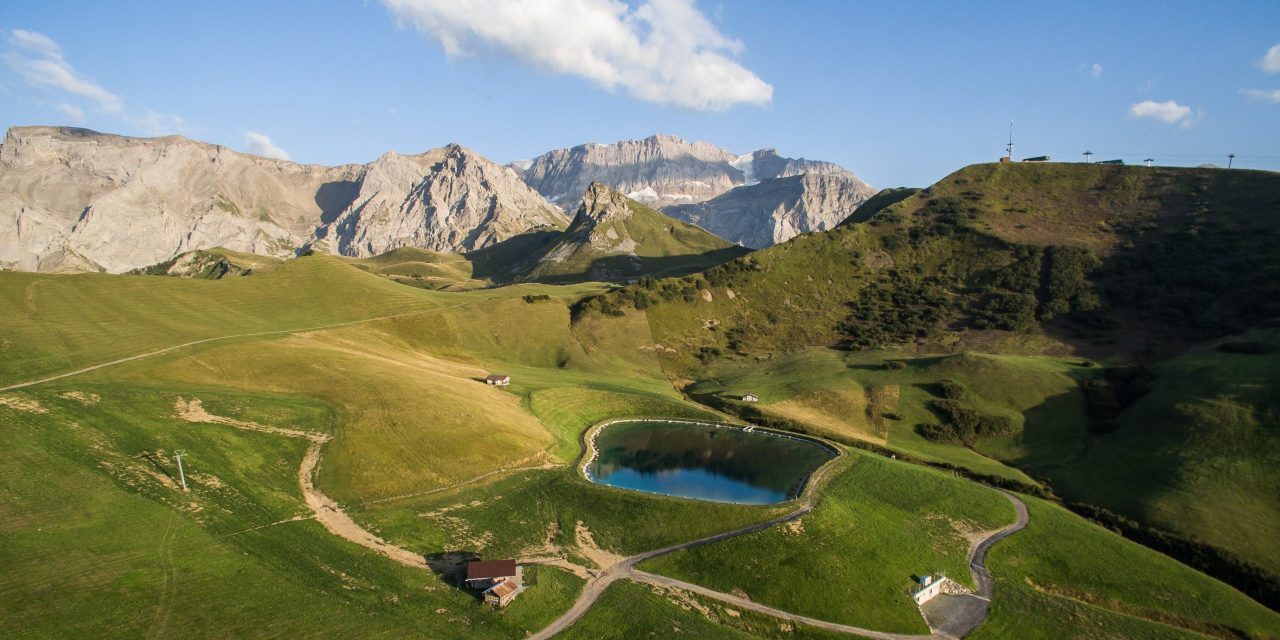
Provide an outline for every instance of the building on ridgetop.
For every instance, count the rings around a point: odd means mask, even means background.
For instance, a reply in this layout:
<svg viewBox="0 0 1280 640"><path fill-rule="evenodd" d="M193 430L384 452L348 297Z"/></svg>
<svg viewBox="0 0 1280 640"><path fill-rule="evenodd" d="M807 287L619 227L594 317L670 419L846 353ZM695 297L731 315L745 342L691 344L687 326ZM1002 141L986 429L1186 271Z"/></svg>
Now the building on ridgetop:
<svg viewBox="0 0 1280 640"><path fill-rule="evenodd" d="M757 395L752 393L749 393L742 396L742 402L758 402L759 399Z"/></svg>
<svg viewBox="0 0 1280 640"><path fill-rule="evenodd" d="M493 386L506 386L510 384L510 376L503 374L491 374L485 377L486 384Z"/></svg>
<svg viewBox="0 0 1280 640"><path fill-rule="evenodd" d="M469 588L481 590L484 601L500 608L504 607L524 590L522 569L513 558L508 560L476 561L468 562L464 584Z"/></svg>
<svg viewBox="0 0 1280 640"><path fill-rule="evenodd" d="M922 576L912 582L911 596L917 605L922 605L930 600L940 593L943 584L946 580L945 576L940 575L928 575Z"/></svg>

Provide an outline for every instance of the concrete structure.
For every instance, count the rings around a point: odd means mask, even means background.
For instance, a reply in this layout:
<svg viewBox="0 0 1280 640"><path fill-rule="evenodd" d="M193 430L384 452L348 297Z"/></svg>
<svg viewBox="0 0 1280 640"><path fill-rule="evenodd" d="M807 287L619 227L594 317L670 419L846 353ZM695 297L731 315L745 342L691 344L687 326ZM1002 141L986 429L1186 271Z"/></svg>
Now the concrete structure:
<svg viewBox="0 0 1280 640"><path fill-rule="evenodd" d="M485 379L486 384L494 386L506 386L510 384L510 376L503 374L490 374Z"/></svg>
<svg viewBox="0 0 1280 640"><path fill-rule="evenodd" d="M925 575L913 582L911 596L917 605L922 605L930 600L939 594L943 584L946 580L945 576L941 575L935 576L929 575Z"/></svg>

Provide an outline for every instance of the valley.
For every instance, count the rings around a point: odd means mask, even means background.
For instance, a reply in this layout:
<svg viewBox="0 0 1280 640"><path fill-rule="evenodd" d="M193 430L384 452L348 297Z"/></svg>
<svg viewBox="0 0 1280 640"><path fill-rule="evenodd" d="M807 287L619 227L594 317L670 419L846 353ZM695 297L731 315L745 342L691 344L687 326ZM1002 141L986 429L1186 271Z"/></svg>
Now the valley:
<svg viewBox="0 0 1280 640"><path fill-rule="evenodd" d="M364 258L313 252L283 260L219 248L138 274L0 272L0 353L0 525L5 636L153 636L198 623L206 637L302 636L630 638L675 633L715 638L947 637L1280 637L1280 615L1267 606L1274 567L1274 354L1279 345L1271 319L1275 177L1206 171L976 165L925 190L885 194L838 226L752 253L595 183L564 230L534 230L462 255L407 247ZM725 458L710 468L784 488L766 504L693 499L597 484L583 474L594 433L607 423L651 419L714 423L795 434L836 451L801 485ZM491 607L453 581L461 561L513 557L523 566L525 590L504 609ZM919 607L912 598L923 576L945 576L948 591ZM1059 198L1039 203L1026 183L1048 181ZM1229 239L1250 249L1242 255L1203 251ZM632 445L637 470L658 443ZM1055 229L1050 240L1029 230L1033 217ZM1216 294L1192 305L1181 298L1211 288ZM494 372L510 377L506 387L484 383ZM1137 282L1145 298L1123 295Z"/></svg>

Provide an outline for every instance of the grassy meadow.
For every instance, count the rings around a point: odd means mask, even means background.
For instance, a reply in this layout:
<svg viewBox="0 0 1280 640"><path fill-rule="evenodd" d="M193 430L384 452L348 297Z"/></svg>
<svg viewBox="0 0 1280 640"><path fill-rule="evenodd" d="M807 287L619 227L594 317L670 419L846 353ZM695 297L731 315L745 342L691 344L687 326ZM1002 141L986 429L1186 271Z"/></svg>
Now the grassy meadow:
<svg viewBox="0 0 1280 640"><path fill-rule="evenodd" d="M999 493L946 472L865 452L860 446L1051 490L1063 498L1094 503L1280 571L1280 485L1276 471L1280 334L1269 328L1209 340L1179 324L1178 342L1151 358L1152 390L1119 413L1110 432L1091 431L1083 384L1142 347L1126 341L1125 325L1143 317L1129 306L1114 333L1050 323L1019 331L981 330L942 321L919 336L920 317L891 313L932 299L919 282L945 283L957 309L1009 293L992 284L1026 258L1017 244L1043 241L1041 226L1097 253L1115 278L1129 237L1142 252L1167 241L1191 253L1262 224L1253 207L1229 222L1214 216L1249 204L1227 193L1258 177L1087 169L1078 174L981 166L955 174L931 190L887 195L877 223L807 235L701 275L623 288L597 283L487 287L510 255L445 256L407 248L361 261L312 255L217 280L144 276L0 274L0 388L187 343L184 347L0 395L0 637L157 637L199 628L203 637L523 638L566 611L584 584L575 574L549 566L529 567L537 585L497 612L430 571L408 568L331 534L311 518L297 479L306 440L183 420L178 401L196 399L214 416L327 435L315 485L372 533L422 555L560 557L584 567L606 566L617 557L737 528L794 509L710 503L595 486L576 473L583 432L599 420L640 416L770 421L850 445L848 464L824 483L817 509L791 524L650 560L642 568L736 594L795 613L887 631L928 632L906 591L911 576L940 571L968 585L965 554L974 536L1012 522L1014 508ZM1028 498L1031 525L993 548L988 562L998 584L991 617L973 638L1280 637L1280 616L1226 585L1045 501ZM620 581L564 637L830 638L825 634L679 592ZM961 442L937 440L945 399L1008 427ZM651 225L628 234L697 248L725 249L690 230ZM908 333L878 337L850 324L851 307ZM1246 305L1247 280L1210 306L1220 315ZM617 301L642 289L664 299L583 309L584 298ZM990 214L947 223L953 200L968 202ZM1038 188L1066 184L1074 195L1058 204L1031 197ZM184 449L190 493L177 489L173 453ZM885 342L855 351L831 348L854 336ZM1204 209L1166 217L1157 202ZM508 388L482 384L489 372L511 375ZM677 259L664 264L678 272L695 268ZM1163 266L1155 252L1132 258ZM878 299L887 281L904 288ZM1040 227L1018 226L1029 210Z"/></svg>
<svg viewBox="0 0 1280 640"><path fill-rule="evenodd" d="M1156 552L1126 540L1049 502L1027 497L1031 520L1027 528L995 546L989 554L988 566L998 581L990 621L974 633L974 638L1005 638L1011 633L1030 638L1115 637L1225 637L1280 638L1280 616L1233 589ZM1062 621L1071 620L1069 628Z"/></svg>
<svg viewBox="0 0 1280 640"><path fill-rule="evenodd" d="M853 449L849 466L824 485L818 509L794 523L645 561L639 568L726 592L731 592L773 607L818 619L900 633L928 633L928 629L907 590L914 576L943 573L973 588L967 569L967 556L972 536L1013 523L1014 507L996 491L938 472Z"/></svg>
<svg viewBox="0 0 1280 640"><path fill-rule="evenodd" d="M1098 436L1078 462L1044 470L1065 498L1097 504L1161 528L1224 548L1280 575L1280 398L1280 330L1265 330L1212 342L1152 367L1152 391L1119 416L1115 431ZM1235 353L1230 345L1248 345L1251 352Z"/></svg>
<svg viewBox="0 0 1280 640"><path fill-rule="evenodd" d="M571 601L581 584L577 577L552 569L539 569L539 587L526 600L499 614L431 573L402 567L333 536L311 519L298 491L297 470L306 442L269 434L246 432L222 425L186 423L173 415L175 400L188 390L71 382L4 396L25 401L0 407L0 470L0 590L7 603L0 617L0 635L12 638L69 637L156 637L199 628L201 637L390 637L465 638L480 634L516 638L542 626ZM268 393L204 394L206 410L324 433L335 429L337 415L320 404ZM190 492L179 491L173 452L186 449L185 470Z"/></svg>

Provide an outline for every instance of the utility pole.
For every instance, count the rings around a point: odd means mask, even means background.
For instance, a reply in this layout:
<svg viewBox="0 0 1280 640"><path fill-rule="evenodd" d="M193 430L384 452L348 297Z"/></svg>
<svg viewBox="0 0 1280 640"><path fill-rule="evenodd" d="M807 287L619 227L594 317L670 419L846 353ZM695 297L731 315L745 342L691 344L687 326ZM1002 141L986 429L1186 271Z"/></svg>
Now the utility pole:
<svg viewBox="0 0 1280 640"><path fill-rule="evenodd" d="M1147 167L1151 167L1153 162L1153 158L1148 158L1144 160L1144 161Z"/></svg>
<svg viewBox="0 0 1280 640"><path fill-rule="evenodd" d="M1091 163L1091 157L1093 154L1091 151L1087 150L1082 154L1084 155L1086 164Z"/></svg>
<svg viewBox="0 0 1280 640"><path fill-rule="evenodd" d="M1234 153L1230 153L1228 156L1229 161L1228 164L1228 169L1231 169L1235 155Z"/></svg>
<svg viewBox="0 0 1280 640"><path fill-rule="evenodd" d="M185 450L176 450L174 457L177 463L179 469L181 485L184 492L189 491L185 480L185 475L182 463L182 459L186 454Z"/></svg>
<svg viewBox="0 0 1280 640"><path fill-rule="evenodd" d="M1010 162L1014 161L1013 160L1014 143L1013 142L1013 128L1014 122L1011 118L1010 125L1009 134L1009 138L1008 143L1006 149Z"/></svg>

